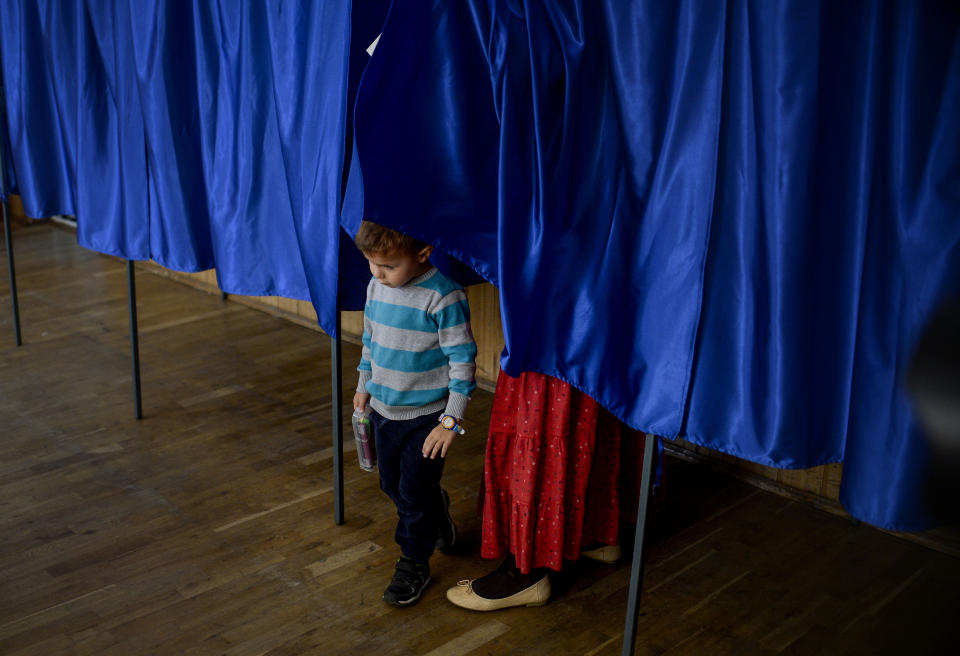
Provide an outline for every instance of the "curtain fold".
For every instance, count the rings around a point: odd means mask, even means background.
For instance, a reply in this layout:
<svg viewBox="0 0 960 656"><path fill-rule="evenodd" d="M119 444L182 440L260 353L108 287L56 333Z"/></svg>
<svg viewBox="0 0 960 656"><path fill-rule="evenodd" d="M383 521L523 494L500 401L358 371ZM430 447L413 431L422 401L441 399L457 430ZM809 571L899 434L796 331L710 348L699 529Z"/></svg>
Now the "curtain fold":
<svg viewBox="0 0 960 656"><path fill-rule="evenodd" d="M112 0L108 2L85 2L71 3L76 9L76 20L71 39L54 39L50 48L72 52L76 68L77 97L60 105L75 114L77 147L75 177L76 207L71 213L77 217L77 237L80 244L90 249L130 259L151 259L153 252L150 233L148 198L148 175L144 126L135 69L131 64L133 56L133 36L128 28L131 18L126 0ZM196 270L205 267L186 265L183 257L172 260L160 252L155 258L159 262L183 270ZM180 231L188 233L201 228L197 227ZM74 80L68 79L61 82L72 84Z"/></svg>
<svg viewBox="0 0 960 656"><path fill-rule="evenodd" d="M496 273L487 256L496 251L497 198L496 194L497 128L491 109L492 94L487 84L487 70L475 38L468 38L473 27L458 3L393 2L374 53L365 69L357 93L354 114L354 157L350 166L342 222L348 233L355 234L363 217L426 240L468 265L486 280L496 281ZM462 285L478 281L457 274Z"/></svg>
<svg viewBox="0 0 960 656"><path fill-rule="evenodd" d="M847 439L844 448L844 477L840 499L853 515L888 528L908 530L929 526L935 519L923 502L929 475L936 467L905 393L906 372L915 349L933 314L946 299L960 297L960 7L934 4L944 12L921 11L906 1L876 16L877 48L874 67L876 71L874 151L883 155L874 158L869 189L863 192L863 204L869 207L864 247Z"/></svg>

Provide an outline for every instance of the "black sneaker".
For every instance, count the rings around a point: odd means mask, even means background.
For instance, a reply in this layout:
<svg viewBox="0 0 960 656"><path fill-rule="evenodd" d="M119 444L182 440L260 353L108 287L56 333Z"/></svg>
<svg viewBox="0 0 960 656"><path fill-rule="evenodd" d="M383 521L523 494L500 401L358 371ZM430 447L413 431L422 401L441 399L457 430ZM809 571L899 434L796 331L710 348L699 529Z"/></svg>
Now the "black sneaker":
<svg viewBox="0 0 960 656"><path fill-rule="evenodd" d="M383 594L383 600L391 604L399 606L406 606L414 604L419 600L423 591L430 582L430 572L428 564L419 564L407 557L403 556L397 561L395 572L390 584Z"/></svg>
<svg viewBox="0 0 960 656"><path fill-rule="evenodd" d="M437 550L443 553L449 553L456 543L457 535L457 528L453 519L449 511L450 503L450 499L447 491L441 488L441 492L443 505L443 512L440 518L440 524L438 528L438 535L435 546Z"/></svg>

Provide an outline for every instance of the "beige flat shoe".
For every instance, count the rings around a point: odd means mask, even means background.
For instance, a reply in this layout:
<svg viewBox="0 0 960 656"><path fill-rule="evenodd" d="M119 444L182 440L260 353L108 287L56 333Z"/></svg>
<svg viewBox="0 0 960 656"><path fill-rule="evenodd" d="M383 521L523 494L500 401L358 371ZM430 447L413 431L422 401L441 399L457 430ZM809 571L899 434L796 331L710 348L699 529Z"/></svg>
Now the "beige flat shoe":
<svg viewBox="0 0 960 656"><path fill-rule="evenodd" d="M589 559L608 564L613 564L619 560L621 556L621 549L618 543L615 545L603 545L597 548L588 550L581 551L580 556Z"/></svg>
<svg viewBox="0 0 960 656"><path fill-rule="evenodd" d="M447 597L450 602L460 607L478 611L489 611L520 606L541 606L547 603L551 593L549 577L545 575L541 580L529 587L508 597L497 599L487 599L476 594L472 588L472 581L468 580L461 581L454 587L447 590Z"/></svg>

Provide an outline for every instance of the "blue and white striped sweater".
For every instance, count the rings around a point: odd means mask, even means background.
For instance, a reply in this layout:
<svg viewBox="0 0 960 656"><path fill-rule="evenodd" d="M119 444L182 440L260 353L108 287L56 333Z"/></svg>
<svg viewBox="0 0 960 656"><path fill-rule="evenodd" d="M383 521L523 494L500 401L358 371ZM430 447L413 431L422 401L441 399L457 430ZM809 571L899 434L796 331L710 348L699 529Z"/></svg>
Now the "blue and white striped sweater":
<svg viewBox="0 0 960 656"><path fill-rule="evenodd" d="M399 288L389 288L372 277L368 286L364 317L363 345L357 390L371 394L371 406L384 417L397 420L408 419L444 409L446 413L462 418L471 393L475 388L475 359L477 351L470 326L469 308L464 289L433 268Z"/></svg>

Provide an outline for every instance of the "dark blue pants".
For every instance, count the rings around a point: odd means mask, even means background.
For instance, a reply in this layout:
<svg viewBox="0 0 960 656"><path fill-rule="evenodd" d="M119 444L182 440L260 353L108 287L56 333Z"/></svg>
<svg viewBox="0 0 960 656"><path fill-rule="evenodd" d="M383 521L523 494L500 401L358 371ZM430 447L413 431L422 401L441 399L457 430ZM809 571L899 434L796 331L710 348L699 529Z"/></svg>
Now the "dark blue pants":
<svg viewBox="0 0 960 656"><path fill-rule="evenodd" d="M438 534L439 522L444 512L440 486L445 460L439 456L435 459L425 458L422 453L423 444L430 431L437 426L442 412L431 413L411 420L389 420L373 411L370 417L374 427L381 490L389 496L396 506L399 520L394 537L403 554L419 563L427 563L434 550Z"/></svg>

